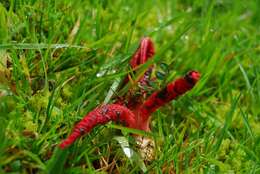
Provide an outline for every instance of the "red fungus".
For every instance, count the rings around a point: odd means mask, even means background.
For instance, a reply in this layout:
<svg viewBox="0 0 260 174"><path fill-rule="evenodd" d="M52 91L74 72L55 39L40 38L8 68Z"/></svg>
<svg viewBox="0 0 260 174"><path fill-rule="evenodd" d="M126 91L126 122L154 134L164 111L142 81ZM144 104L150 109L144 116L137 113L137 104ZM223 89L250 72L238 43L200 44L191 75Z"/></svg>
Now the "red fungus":
<svg viewBox="0 0 260 174"><path fill-rule="evenodd" d="M139 48L136 51L132 57L131 61L130 59L130 64L133 69L139 65L143 64L150 58L152 58L155 53L154 45L151 39L147 37L146 37L141 40Z"/></svg>
<svg viewBox="0 0 260 174"><path fill-rule="evenodd" d="M147 37L143 38L142 38L139 46L135 53L133 55L130 61L130 65L132 69L134 69L139 65L144 64L148 59L152 58L155 53L154 45L151 39ZM152 71L153 67L152 65L144 74L139 80L140 85L145 86L148 84L150 75ZM128 76L127 76L124 81L123 85L125 85L129 80Z"/></svg>
<svg viewBox="0 0 260 174"><path fill-rule="evenodd" d="M80 136L89 132L96 126L102 124L104 124L110 121L117 121L123 123L127 126L131 128L136 128L135 125L135 119L134 114L130 110L123 106L116 104L109 104L98 107L90 112L78 123L76 125L73 131L68 138L63 141L59 146L61 149L65 148L74 142Z"/></svg>
<svg viewBox="0 0 260 174"><path fill-rule="evenodd" d="M105 124L110 121L115 121L123 123L130 128L138 129L146 131L150 131L149 123L151 114L155 111L160 107L182 95L188 91L192 89L199 79L201 75L196 71L191 71L183 77L179 78L173 82L168 84L166 87L159 91L152 93L144 102L140 99L132 96L122 96L128 101L125 103L120 100L116 101L115 104L109 104L98 107L89 113L77 124L72 132L67 139L66 139L58 146L63 149L70 145L78 138L82 135L87 133L91 131L94 127L101 124ZM141 42L139 47L133 56L130 62L131 67L134 68L144 63L149 59L152 58L155 52L153 43L150 38L143 38ZM150 76L153 67L151 66L139 80L140 85L146 86L150 80ZM124 85L129 79L128 78L124 81ZM143 96L145 94L142 92Z"/></svg>

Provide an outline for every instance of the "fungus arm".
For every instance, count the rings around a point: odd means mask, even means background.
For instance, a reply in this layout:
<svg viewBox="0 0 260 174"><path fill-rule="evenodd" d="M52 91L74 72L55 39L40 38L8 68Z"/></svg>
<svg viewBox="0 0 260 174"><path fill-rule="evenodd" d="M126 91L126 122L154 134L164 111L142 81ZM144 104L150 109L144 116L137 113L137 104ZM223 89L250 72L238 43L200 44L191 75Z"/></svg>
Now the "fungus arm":
<svg viewBox="0 0 260 174"><path fill-rule="evenodd" d="M190 71L186 76L178 79L173 82L168 84L165 88L159 91L153 93L142 105L139 109L139 112L142 118L142 122L146 122L150 115L160 107L182 95L193 88L199 79L200 78L200 74L198 72L194 71Z"/></svg>
<svg viewBox="0 0 260 174"><path fill-rule="evenodd" d="M140 43L139 47L136 51L132 57L131 61L130 59L130 64L132 68L135 68L140 65L145 63L148 59L152 58L155 53L154 45L152 41L149 37L145 37L144 39L143 37Z"/></svg>
<svg viewBox="0 0 260 174"><path fill-rule="evenodd" d="M94 127L98 125L105 124L110 121L117 121L123 123L127 126L131 128L135 128L135 123L136 123L134 115L130 110L123 106L115 104L107 104L109 105L104 105L97 108L90 112L78 123L76 125L74 129L70 135L64 140L62 142L59 146L62 150L63 149L69 146L74 142L81 136L85 134L90 132Z"/></svg>

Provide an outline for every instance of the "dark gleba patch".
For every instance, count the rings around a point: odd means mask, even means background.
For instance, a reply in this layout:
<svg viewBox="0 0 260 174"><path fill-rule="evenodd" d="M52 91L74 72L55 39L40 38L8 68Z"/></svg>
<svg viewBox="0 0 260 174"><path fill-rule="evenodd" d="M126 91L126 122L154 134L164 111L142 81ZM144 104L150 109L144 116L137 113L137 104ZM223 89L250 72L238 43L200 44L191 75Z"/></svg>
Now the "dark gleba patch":
<svg viewBox="0 0 260 174"><path fill-rule="evenodd" d="M119 111L114 112L116 113L116 122L119 123L120 123L120 118L121 112Z"/></svg>
<svg viewBox="0 0 260 174"><path fill-rule="evenodd" d="M85 132L85 128L79 128L80 133L82 136Z"/></svg>
<svg viewBox="0 0 260 174"><path fill-rule="evenodd" d="M104 106L105 107L102 107L101 113L102 115L106 115L107 114L109 110L108 107Z"/></svg>
<svg viewBox="0 0 260 174"><path fill-rule="evenodd" d="M191 76L189 75L191 74L186 74L184 78L190 85L194 86L194 82Z"/></svg>
<svg viewBox="0 0 260 174"><path fill-rule="evenodd" d="M167 97L167 87L163 88L159 93L158 91L158 95L157 95L159 99L163 100L164 99Z"/></svg>

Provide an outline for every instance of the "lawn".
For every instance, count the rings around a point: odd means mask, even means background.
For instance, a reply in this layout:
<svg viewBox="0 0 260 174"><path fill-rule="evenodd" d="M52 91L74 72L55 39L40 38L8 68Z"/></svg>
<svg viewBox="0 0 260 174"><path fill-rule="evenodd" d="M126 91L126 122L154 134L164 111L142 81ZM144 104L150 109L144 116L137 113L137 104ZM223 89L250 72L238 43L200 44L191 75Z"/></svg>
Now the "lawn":
<svg viewBox="0 0 260 174"><path fill-rule="evenodd" d="M0 0L0 173L71 173L75 174L86 173L191 173L249 173L260 173L260 12L260 1L256 0L113 0L52 0ZM153 73L156 78L155 87L160 88L192 69L201 72L201 78L195 87L186 94L162 107L153 114L151 122L152 133L148 133L155 143L155 158L150 161L143 160L132 134L133 133L146 136L146 132L129 129L120 124L112 123L96 127L88 134L81 138L68 148L63 150L57 148L60 142L70 134L76 122L80 121L87 113L103 103L113 103L116 97L124 95L128 89L137 87L136 83L130 83L122 91L115 88L129 74L133 74L128 62L137 48L142 37L149 37L154 41L156 53L153 62L156 66ZM145 68L149 66L149 61L133 76L133 81L144 72ZM134 153L128 155L129 150Z"/></svg>

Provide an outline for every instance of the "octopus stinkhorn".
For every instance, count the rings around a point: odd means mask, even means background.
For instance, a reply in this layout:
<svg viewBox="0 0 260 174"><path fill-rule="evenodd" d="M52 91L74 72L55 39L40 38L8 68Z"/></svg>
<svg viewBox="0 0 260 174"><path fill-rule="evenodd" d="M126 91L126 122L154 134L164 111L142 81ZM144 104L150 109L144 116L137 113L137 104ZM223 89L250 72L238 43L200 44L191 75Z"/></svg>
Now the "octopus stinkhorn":
<svg viewBox="0 0 260 174"><path fill-rule="evenodd" d="M108 104L99 106L92 111L87 114L79 123L77 123L72 132L68 137L59 144L59 147L62 149L66 148L72 144L77 139L81 136L85 134L90 132L95 126L108 123L110 121L114 121L124 123L125 126L132 128L146 131L150 131L150 120L152 113L162 106L171 101L184 94L188 91L192 89L200 78L200 73L196 71L191 71L187 73L184 77L181 77L174 81L168 84L162 89L158 91L153 92L150 96L147 97L147 92L144 87L148 86L151 79L151 74L154 67L152 64L140 79L138 79L139 87L140 87L138 92L142 94L138 96L129 96L129 93L117 100L112 104ZM133 70L138 66L145 63L149 59L153 57L155 53L154 45L151 39L146 37L141 40L139 47L133 55L130 61L130 65ZM125 84L129 81L129 77L126 77L123 83Z"/></svg>

